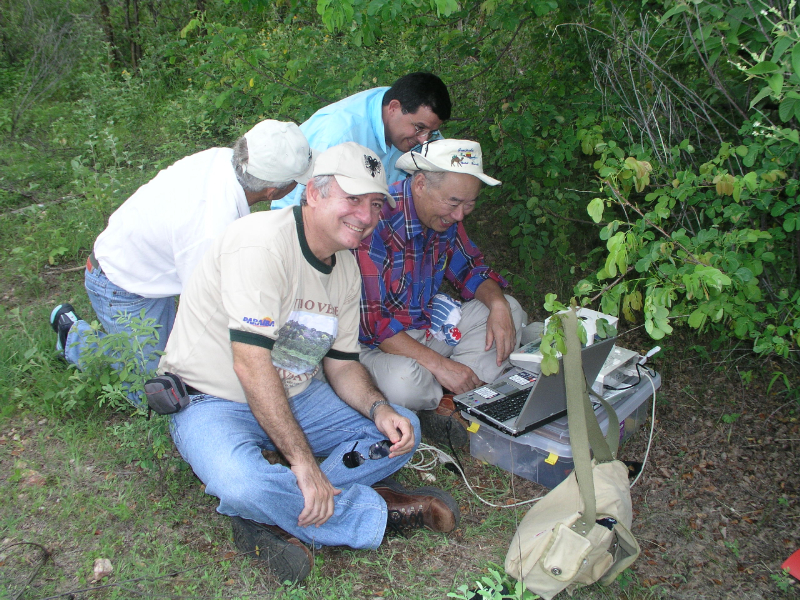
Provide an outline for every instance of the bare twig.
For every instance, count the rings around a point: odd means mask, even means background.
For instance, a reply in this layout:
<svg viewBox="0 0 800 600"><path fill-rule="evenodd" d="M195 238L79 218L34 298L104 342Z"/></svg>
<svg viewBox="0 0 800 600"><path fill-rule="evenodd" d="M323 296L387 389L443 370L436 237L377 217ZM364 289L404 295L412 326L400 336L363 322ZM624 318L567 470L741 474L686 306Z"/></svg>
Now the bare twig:
<svg viewBox="0 0 800 600"><path fill-rule="evenodd" d="M50 275L72 272L82 271L86 269L85 265L81 265L81 266L69 268L58 270L48 270L44 273Z"/></svg>
<svg viewBox="0 0 800 600"><path fill-rule="evenodd" d="M607 225L607 223L596 223L592 221L573 218L568 217L560 215L549 209L543 206L542 210L547 213L556 218L566 221L589 225L593 226L597 226L601 227Z"/></svg>
<svg viewBox="0 0 800 600"><path fill-rule="evenodd" d="M715 88L721 92L731 106L739 113L742 118L746 120L748 117L747 113L736 103L720 80L717 74L707 60L706 57L705 41L703 40L704 47L702 51L698 45L694 35L688 35L697 55L706 71L714 84ZM691 27L688 22L688 18L684 12L683 19L687 31L691 31ZM698 27L701 26L699 14L695 13L695 17L698 23Z"/></svg>
<svg viewBox="0 0 800 600"><path fill-rule="evenodd" d="M595 296L590 299L590 303L594 302L601 297L604 293L612 288L621 281L634 269L635 265L630 265L627 270L611 283L606 286L599 292Z"/></svg>
<svg viewBox="0 0 800 600"><path fill-rule="evenodd" d="M43 209L48 206L53 206L65 201L81 197L83 194L75 196L66 196L59 199L48 202L37 203L31 204L21 208L12 210L5 213L0 213L0 218L11 215L20 214L36 208Z"/></svg>

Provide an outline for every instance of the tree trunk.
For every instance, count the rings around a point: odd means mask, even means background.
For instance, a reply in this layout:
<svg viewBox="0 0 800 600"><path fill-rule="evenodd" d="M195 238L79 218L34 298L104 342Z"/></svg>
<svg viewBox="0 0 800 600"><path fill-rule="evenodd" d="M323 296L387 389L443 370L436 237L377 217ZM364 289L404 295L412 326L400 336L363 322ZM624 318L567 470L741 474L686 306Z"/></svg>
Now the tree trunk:
<svg viewBox="0 0 800 600"><path fill-rule="evenodd" d="M105 38L112 52L112 61L118 63L122 63L123 59L118 47L117 48L113 27L111 22L109 6L106 0L98 0L100 8L101 25L105 35Z"/></svg>
<svg viewBox="0 0 800 600"><path fill-rule="evenodd" d="M136 69L141 55L141 48L138 43L139 27L139 17L138 0L133 0L133 16L131 19L131 0L125 0L125 15L126 29L129 37L130 59L132 69Z"/></svg>

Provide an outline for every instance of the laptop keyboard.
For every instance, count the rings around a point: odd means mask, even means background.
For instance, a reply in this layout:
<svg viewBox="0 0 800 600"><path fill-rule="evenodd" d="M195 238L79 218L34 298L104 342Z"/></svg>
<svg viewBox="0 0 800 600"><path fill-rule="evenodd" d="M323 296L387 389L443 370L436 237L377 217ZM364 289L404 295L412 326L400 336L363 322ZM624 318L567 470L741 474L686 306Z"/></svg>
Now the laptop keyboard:
<svg viewBox="0 0 800 600"><path fill-rule="evenodd" d="M530 392L528 388L505 397L493 402L483 404L479 407L479 411L501 423L518 416L524 406Z"/></svg>

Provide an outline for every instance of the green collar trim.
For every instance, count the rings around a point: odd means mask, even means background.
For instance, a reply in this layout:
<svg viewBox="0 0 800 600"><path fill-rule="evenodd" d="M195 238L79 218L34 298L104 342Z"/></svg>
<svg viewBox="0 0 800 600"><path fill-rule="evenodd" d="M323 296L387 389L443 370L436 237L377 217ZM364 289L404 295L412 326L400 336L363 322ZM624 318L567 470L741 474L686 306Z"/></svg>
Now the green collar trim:
<svg viewBox="0 0 800 600"><path fill-rule="evenodd" d="M297 229L298 237L303 255L309 264L317 270L326 275L331 273L336 263L336 258L335 254L331 256L331 264L327 265L316 257L311 250L307 241L304 228L302 212L302 206L297 205L293 208Z"/></svg>

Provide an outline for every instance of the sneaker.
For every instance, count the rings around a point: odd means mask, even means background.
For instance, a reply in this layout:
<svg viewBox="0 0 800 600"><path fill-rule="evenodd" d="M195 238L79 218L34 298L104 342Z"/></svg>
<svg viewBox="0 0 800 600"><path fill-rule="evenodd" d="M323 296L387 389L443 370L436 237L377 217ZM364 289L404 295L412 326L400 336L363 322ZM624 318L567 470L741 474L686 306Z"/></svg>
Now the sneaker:
<svg viewBox="0 0 800 600"><path fill-rule="evenodd" d="M280 528L276 526L267 525L239 517L230 517L232 522L233 537L236 548L241 552L251 554L254 558L265 562L272 573L281 582L298 582L307 577L311 570L313 563L313 556L311 552L303 543Z"/></svg>
<svg viewBox="0 0 800 600"><path fill-rule="evenodd" d="M446 446L451 445L455 448L465 446L469 440L467 429L469 425L455 406L452 394L445 394L436 410L419 411L418 416L423 436L430 441L438 445Z"/></svg>
<svg viewBox="0 0 800 600"><path fill-rule="evenodd" d="M405 530L425 527L433 531L446 533L454 530L457 526L460 519L460 512L457 504L450 494L440 489L433 487L424 487L410 490L390 477L372 486L375 490L386 502L388 511L387 530L401 533Z"/></svg>
<svg viewBox="0 0 800 600"><path fill-rule="evenodd" d="M51 313L50 318L50 325L57 334L57 350L63 354L66 344L67 336L73 324L80 320L71 304L65 303L55 307Z"/></svg>

